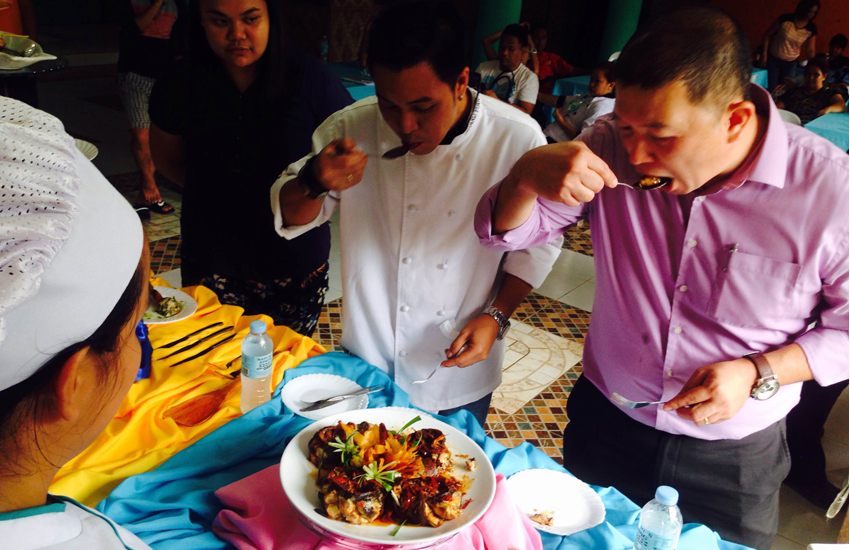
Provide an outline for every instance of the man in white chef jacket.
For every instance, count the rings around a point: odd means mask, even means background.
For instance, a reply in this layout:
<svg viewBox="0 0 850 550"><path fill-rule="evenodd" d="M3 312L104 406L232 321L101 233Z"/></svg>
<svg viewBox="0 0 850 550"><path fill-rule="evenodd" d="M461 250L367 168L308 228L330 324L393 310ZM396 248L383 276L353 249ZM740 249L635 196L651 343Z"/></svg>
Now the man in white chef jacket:
<svg viewBox="0 0 850 550"><path fill-rule="evenodd" d="M542 283L557 258L562 240L535 249L501 254L480 247L472 225L477 200L485 190L503 178L522 153L547 142L532 118L508 105L469 89L463 22L449 3L415 0L386 9L375 21L369 35L369 62L378 96L364 99L332 115L313 134L313 153L289 166L271 188L271 203L279 235L291 239L327 221L339 206L344 304L342 345L352 353L388 372L418 407L445 415L466 408L484 425L491 395L500 383L507 320L529 291ZM427 377L438 365L443 366L426 383L412 384Z"/></svg>

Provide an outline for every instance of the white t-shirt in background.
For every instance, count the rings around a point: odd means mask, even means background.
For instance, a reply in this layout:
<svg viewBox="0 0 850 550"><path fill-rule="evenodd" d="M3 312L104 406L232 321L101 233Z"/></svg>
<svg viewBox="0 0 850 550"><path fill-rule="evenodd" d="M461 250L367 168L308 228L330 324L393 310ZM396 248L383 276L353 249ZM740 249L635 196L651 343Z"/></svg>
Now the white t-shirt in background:
<svg viewBox="0 0 850 550"><path fill-rule="evenodd" d="M492 90L502 100L514 105L519 101L536 104L539 86L538 76L523 64L519 65L515 71L502 71L497 60L481 63L476 71L481 74L481 92Z"/></svg>
<svg viewBox="0 0 850 550"><path fill-rule="evenodd" d="M596 97L586 94L565 97L564 106L559 110L567 121L578 130L578 135L592 125L598 117L613 112L616 98L602 96ZM544 129L544 134L550 137L557 142L570 141L569 137L561 126L555 120Z"/></svg>

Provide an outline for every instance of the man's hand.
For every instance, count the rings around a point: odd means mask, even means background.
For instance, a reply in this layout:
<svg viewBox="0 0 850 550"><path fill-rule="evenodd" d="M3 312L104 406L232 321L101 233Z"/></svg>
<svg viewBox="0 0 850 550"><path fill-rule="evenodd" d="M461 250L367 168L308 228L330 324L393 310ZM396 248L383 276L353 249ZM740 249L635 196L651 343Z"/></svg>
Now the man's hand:
<svg viewBox="0 0 850 550"><path fill-rule="evenodd" d="M564 142L536 148L524 154L511 170L505 183L533 193L545 199L574 206L591 201L604 186L617 187L617 178L605 162L597 156L582 142Z"/></svg>
<svg viewBox="0 0 850 550"><path fill-rule="evenodd" d="M699 426L706 425L706 418L710 425L730 419L739 411L750 397L752 388L758 377L757 371L751 361L743 359L715 363L697 369L692 375L677 396L664 405L663 410L668 411L675 410L680 417L692 421Z"/></svg>
<svg viewBox="0 0 850 550"><path fill-rule="evenodd" d="M315 177L325 189L339 191L352 187L361 181L368 159L367 155L358 149L353 139L349 138L332 141L316 155L313 167Z"/></svg>
<svg viewBox="0 0 850 550"><path fill-rule="evenodd" d="M469 322L462 330L446 352L447 360L441 363L440 367L466 367L483 360L487 358L499 332L499 324L492 316L485 314L480 314Z"/></svg>

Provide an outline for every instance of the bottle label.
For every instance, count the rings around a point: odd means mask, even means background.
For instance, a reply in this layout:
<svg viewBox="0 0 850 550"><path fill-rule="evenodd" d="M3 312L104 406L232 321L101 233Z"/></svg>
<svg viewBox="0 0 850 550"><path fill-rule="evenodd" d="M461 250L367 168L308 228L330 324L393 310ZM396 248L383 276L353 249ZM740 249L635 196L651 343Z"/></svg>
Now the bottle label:
<svg viewBox="0 0 850 550"><path fill-rule="evenodd" d="M268 355L257 357L247 356L243 356L241 374L250 378L257 379L268 377L272 372L272 360L273 354L268 354Z"/></svg>
<svg viewBox="0 0 850 550"><path fill-rule="evenodd" d="M678 540L678 536L672 537L667 537L659 535L648 530L643 526L639 526L634 546L635 550L675 550Z"/></svg>

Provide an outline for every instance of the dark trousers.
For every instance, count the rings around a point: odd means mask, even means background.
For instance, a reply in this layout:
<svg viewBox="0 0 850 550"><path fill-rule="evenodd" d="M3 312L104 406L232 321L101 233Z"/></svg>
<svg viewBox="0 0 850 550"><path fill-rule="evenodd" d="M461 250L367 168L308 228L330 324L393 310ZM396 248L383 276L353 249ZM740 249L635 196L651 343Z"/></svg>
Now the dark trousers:
<svg viewBox="0 0 850 550"><path fill-rule="evenodd" d="M483 428L485 424L492 396L492 392L484 397L474 402L458 407L450 409L439 411L439 414L443 416L449 416L461 410L467 410L472 414Z"/></svg>
<svg viewBox="0 0 850 550"><path fill-rule="evenodd" d="M740 440L707 441L660 431L633 420L614 405L589 381L582 376L577 381L567 401L569 422L564 434L564 466L581 480L594 485L613 486L641 506L653 498L658 485L670 485L680 493L679 505L686 523L702 523L719 533L724 539L760 549L769 550L778 527L778 504L779 488L790 467L784 420Z"/></svg>
<svg viewBox="0 0 850 550"><path fill-rule="evenodd" d="M768 73L768 90L772 92L777 85L785 83L786 79L794 80L796 76L797 60L788 61L782 60L768 53L766 68Z"/></svg>

